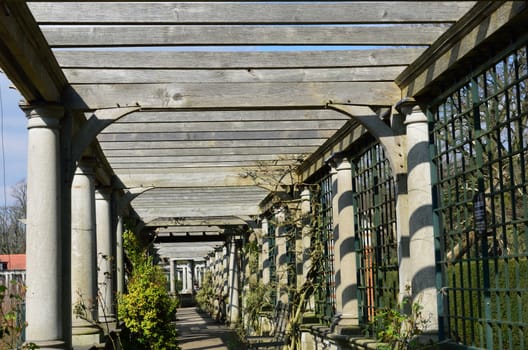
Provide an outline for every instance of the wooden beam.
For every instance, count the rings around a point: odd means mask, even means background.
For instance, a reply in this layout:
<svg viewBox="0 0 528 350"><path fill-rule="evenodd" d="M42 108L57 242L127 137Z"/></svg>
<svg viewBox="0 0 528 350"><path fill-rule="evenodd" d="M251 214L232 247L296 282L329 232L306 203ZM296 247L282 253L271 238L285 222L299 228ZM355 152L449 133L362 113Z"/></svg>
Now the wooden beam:
<svg viewBox="0 0 528 350"><path fill-rule="evenodd" d="M154 83L223 83L227 82L234 83L248 83L252 82L259 83L294 82L334 82L357 81L392 81L407 67L402 65L394 66L329 68L298 69L246 69L226 70L216 69L212 70L180 69L169 70L165 69L66 69L62 70L71 84Z"/></svg>
<svg viewBox="0 0 528 350"><path fill-rule="evenodd" d="M146 221L146 227L162 227L166 226L189 225L215 225L219 226L232 225L244 225L246 222L240 218L231 216L221 217L216 217L208 216L206 217L196 217L192 218L174 217L165 217L151 218L145 217Z"/></svg>
<svg viewBox="0 0 528 350"><path fill-rule="evenodd" d="M193 243L216 242L221 242L225 241L225 236L222 234L209 234L207 235L191 235L179 236L161 235L157 235L153 243L165 244L170 243Z"/></svg>
<svg viewBox="0 0 528 350"><path fill-rule="evenodd" d="M426 51L423 56L400 74L396 81L403 89L403 96L414 96L419 94L433 81L439 77L467 55L481 43L498 31L515 17L526 11L528 6L526 1L509 1L501 2L487 1L478 3L473 10L469 13L449 31L444 35L443 39Z"/></svg>
<svg viewBox="0 0 528 350"><path fill-rule="evenodd" d="M312 153L318 147L314 146L295 146L287 147L254 147L250 148L246 147L230 148L183 148L179 149L169 148L133 149L105 149L104 153L108 159L115 159L125 157L152 157L157 156L161 157L168 156L202 156L206 155L211 156L255 155L270 155L285 154L296 155L308 153Z"/></svg>
<svg viewBox="0 0 528 350"><path fill-rule="evenodd" d="M394 66L407 65L418 57L426 49L421 47L403 47L401 48L367 49L347 50L322 50L274 51L268 50L243 52L239 51L226 52L214 51L195 51L153 50L149 51L127 50L55 50L54 55L62 68L100 68L135 69L139 68L162 69L246 69L269 68L273 69L284 68L366 67L379 66Z"/></svg>
<svg viewBox="0 0 528 350"><path fill-rule="evenodd" d="M0 13L0 66L29 104L33 101L55 103L60 103L61 91L66 84L66 81L34 20L26 5L23 1L4 0L1 4Z"/></svg>
<svg viewBox="0 0 528 350"><path fill-rule="evenodd" d="M144 187L179 187L177 188L202 186L213 187L238 186L255 186L254 180L244 175L251 167L242 167L222 168L220 167L210 171L194 168L180 169L176 172L163 169L149 169L139 168L132 171L124 169L121 170L115 169L115 172L120 181L127 187L135 187L139 188Z"/></svg>
<svg viewBox="0 0 528 350"><path fill-rule="evenodd" d="M230 148L258 149L264 149L276 147L317 147L325 142L326 138L307 138L303 139L270 139L240 140L208 140L202 141L198 140L180 141L154 141L150 140L144 141L130 141L116 142L110 141L100 142L102 148L106 153L115 150L129 150L133 151L140 150L176 150L180 151L188 149L191 153L194 150L199 151L199 150L215 148L229 150Z"/></svg>
<svg viewBox="0 0 528 350"><path fill-rule="evenodd" d="M103 133L98 136L98 140L102 142L145 141L202 141L243 140L261 140L272 139L276 140L287 139L314 139L327 138L333 135L335 129L327 130L304 130L298 131L294 130L282 131L246 131L234 132L230 131L204 132L154 133Z"/></svg>
<svg viewBox="0 0 528 350"><path fill-rule="evenodd" d="M300 157L297 155L279 155L275 154L265 155L243 155L239 154L229 155L211 155L207 154L205 155L181 156L182 155L160 156L142 156L120 157L115 157L107 156L109 163L113 166L129 164L155 163L162 164L170 163L175 165L179 163L189 164L190 165L194 163L221 163L242 162L247 161L251 162L268 161L280 160L284 161L291 160L295 161Z"/></svg>
<svg viewBox="0 0 528 350"><path fill-rule="evenodd" d="M231 26L223 25L206 26L202 25L149 25L131 26L127 25L83 26L63 26L59 25L41 26L41 30L50 46L56 48L79 47L113 47L134 46L138 47L161 46L180 46L199 45L203 46L218 45L224 46L237 45L257 46L262 45L355 45L366 46L370 45L419 46L429 45L439 37L449 26L433 24L392 25L388 24L383 26L341 25L309 26L267 26L257 25L245 26L235 25Z"/></svg>
<svg viewBox="0 0 528 350"><path fill-rule="evenodd" d="M201 168L210 169L209 171L214 168L214 172L219 168L237 168L241 167L250 168L257 167L262 161L249 160L245 161L230 161L216 162L217 161L204 162L206 161L189 163L171 163L149 162L112 163L111 166L116 171L126 169L126 170L147 169L171 169L190 168ZM296 161L288 160L276 160L273 165L264 165L268 168L283 168L289 165L294 165Z"/></svg>
<svg viewBox="0 0 528 350"><path fill-rule="evenodd" d="M401 98L400 90L395 84L386 82L354 82L346 83L336 82L334 83L298 83L286 84L275 83L205 84L142 84L112 85L108 84L92 85L74 85L69 88L63 97L70 109L89 110L107 108L119 106L135 106L139 105L143 108L213 108L217 109L228 108L293 108L311 108L324 106L332 101L336 103L359 103L367 105L375 105L390 106Z"/></svg>
<svg viewBox="0 0 528 350"><path fill-rule="evenodd" d="M158 122L144 123L140 122L134 123L115 123L107 127L103 132L104 134L137 133L167 133L190 132L196 133L199 132L215 132L228 130L232 132L261 131L287 131L292 130L297 131L318 129L316 130L337 130L347 121L341 120L306 120L304 121L246 121L202 122Z"/></svg>
<svg viewBox="0 0 528 350"><path fill-rule="evenodd" d="M172 110L166 111L141 111L130 114L119 120L119 123L153 123L176 122L235 122L258 121L266 121L272 123L276 121L299 121L322 120L348 120L349 118L341 114L331 110L325 109L309 109L305 110L299 109L294 110L249 110L239 111L235 110L223 111L216 111L212 110L206 111L197 111Z"/></svg>
<svg viewBox="0 0 528 350"><path fill-rule="evenodd" d="M198 206L187 208L180 208L176 207L170 208L142 208L134 209L140 217L185 217L189 218L196 217L201 217L209 215L212 216L222 216L245 215L260 215L260 210L258 205L249 206L245 204L243 205L203 206Z"/></svg>
<svg viewBox="0 0 528 350"><path fill-rule="evenodd" d="M87 2L43 2L29 3L30 8L37 21L50 24L73 23L81 24L96 23L114 24L118 23L129 24L135 23L168 24L215 24L240 23L299 24L391 23L448 22L455 21L472 6L474 2L431 1L427 2L420 2L419 6L412 2L398 1L370 1L368 2L334 3L327 4L319 3L265 3L239 2L235 3L223 2L152 3L130 2L115 3Z"/></svg>

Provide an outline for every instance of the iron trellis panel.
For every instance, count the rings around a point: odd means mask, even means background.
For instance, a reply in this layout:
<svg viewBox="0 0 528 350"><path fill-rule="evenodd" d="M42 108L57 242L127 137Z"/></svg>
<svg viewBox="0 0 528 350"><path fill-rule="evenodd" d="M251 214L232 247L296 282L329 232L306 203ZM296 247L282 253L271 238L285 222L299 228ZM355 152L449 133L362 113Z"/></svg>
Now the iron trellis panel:
<svg viewBox="0 0 528 350"><path fill-rule="evenodd" d="M355 222L356 228L359 278L358 282L360 315L364 324L370 324L373 320L378 309L386 307L397 307L397 299L399 282L396 234L396 189L389 163L380 144L372 144L366 151L352 159L353 185L353 190L355 197Z"/></svg>
<svg viewBox="0 0 528 350"><path fill-rule="evenodd" d="M433 158L435 197L435 233L440 250L439 270L444 312L441 317L444 332L443 336L469 348L502 349L525 349L528 345L528 178L526 171L528 152L528 51L525 40L518 47L497 60L492 61L484 70L473 73L466 82L438 103L427 109L432 122Z"/></svg>

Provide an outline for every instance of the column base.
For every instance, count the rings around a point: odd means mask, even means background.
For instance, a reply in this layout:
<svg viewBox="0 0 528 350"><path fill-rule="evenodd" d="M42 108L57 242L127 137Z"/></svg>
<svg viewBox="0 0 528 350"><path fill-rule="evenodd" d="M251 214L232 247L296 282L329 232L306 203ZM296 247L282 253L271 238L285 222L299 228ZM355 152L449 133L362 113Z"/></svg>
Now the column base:
<svg viewBox="0 0 528 350"><path fill-rule="evenodd" d="M74 325L72 328L72 344L74 347L79 346L84 346L97 344L101 342L102 332L97 326L88 324L83 324L79 325Z"/></svg>
<svg viewBox="0 0 528 350"><path fill-rule="evenodd" d="M66 344L64 341L60 340L56 340L38 341L33 341L29 340L24 344L33 344L37 345L38 349L45 350L50 349L66 349Z"/></svg>
<svg viewBox="0 0 528 350"><path fill-rule="evenodd" d="M359 320L357 316L347 315L336 315L332 322L332 332L337 335L345 335L349 336L356 335L363 335L364 333L363 329L359 326Z"/></svg>

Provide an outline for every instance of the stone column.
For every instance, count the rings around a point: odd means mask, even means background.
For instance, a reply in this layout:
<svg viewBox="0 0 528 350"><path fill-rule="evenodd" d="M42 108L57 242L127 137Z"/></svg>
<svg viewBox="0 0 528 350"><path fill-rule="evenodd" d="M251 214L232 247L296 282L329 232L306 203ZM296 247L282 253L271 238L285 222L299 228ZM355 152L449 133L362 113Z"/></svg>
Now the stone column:
<svg viewBox="0 0 528 350"><path fill-rule="evenodd" d="M91 345L99 342L99 332L97 328L87 321L75 314L76 306L85 305L87 312L84 317L94 321L98 320L97 311L96 232L94 171L95 161L91 159L82 159L78 164L72 183L72 202L71 263L71 282L73 314L72 319L72 342L73 346Z"/></svg>
<svg viewBox="0 0 528 350"><path fill-rule="evenodd" d="M124 269L124 262L123 239L123 217L119 214L117 218L116 229L116 290L118 294L124 294L124 282L125 278Z"/></svg>
<svg viewBox="0 0 528 350"><path fill-rule="evenodd" d="M172 295L176 295L176 280L175 265L175 261L174 259L170 259L169 262L169 286L170 294Z"/></svg>
<svg viewBox="0 0 528 350"><path fill-rule="evenodd" d="M307 274L311 267L311 261L310 256L312 231L311 226L311 193L309 189L305 188L301 193L301 212L302 218L301 222L302 226L301 233L302 234L301 239L302 243L301 247L302 257L302 277L299 283L303 284L306 280Z"/></svg>
<svg viewBox="0 0 528 350"><path fill-rule="evenodd" d="M240 314L239 295L239 271L237 259L238 259L236 239L232 236L229 243L229 277L228 281L229 287L229 298L228 300L229 324L232 329L236 326L239 319Z"/></svg>
<svg viewBox="0 0 528 350"><path fill-rule="evenodd" d="M423 306L422 314L424 318L428 320L428 333L436 333L438 329L438 306L435 269L435 248L432 209L432 199L431 172L429 154L429 140L428 123L426 115L417 108L408 113L405 121L407 137L407 165L408 175L407 180L410 246L410 258L412 302L416 302Z"/></svg>
<svg viewBox="0 0 528 350"><path fill-rule="evenodd" d="M62 285L62 248L60 214L61 183L60 162L60 120L63 116L65 110L59 106L30 106L23 107L28 117L27 203L27 220L26 233L27 237L26 256L27 285L26 302L26 320L28 324L26 331L27 341L36 343L40 349L65 349L65 335L63 331L64 323Z"/></svg>
<svg viewBox="0 0 528 350"><path fill-rule="evenodd" d="M359 325L358 310L357 287L357 268L355 246L354 217L351 164L347 158L339 155L333 157L332 162L335 167L332 177L333 185L333 197L332 201L333 211L334 239L334 263L336 279L336 333L343 334L356 331Z"/></svg>
<svg viewBox="0 0 528 350"><path fill-rule="evenodd" d="M97 257L98 291L99 300L98 307L99 322L115 322L114 295L113 289L114 269L115 258L113 246L112 214L111 209L111 190L107 189L97 189L95 194L96 216Z"/></svg>
<svg viewBox="0 0 528 350"><path fill-rule="evenodd" d="M268 220L264 217L261 224L262 230L262 250L261 254L262 258L262 282L265 286L270 284L270 268L269 253L268 224Z"/></svg>
<svg viewBox="0 0 528 350"><path fill-rule="evenodd" d="M276 238L275 241L277 254L276 258L277 296L284 303L288 303L288 275L287 242L287 238L285 234L286 227L285 226L287 212L284 208L280 208L275 213L275 219L277 223L275 231Z"/></svg>

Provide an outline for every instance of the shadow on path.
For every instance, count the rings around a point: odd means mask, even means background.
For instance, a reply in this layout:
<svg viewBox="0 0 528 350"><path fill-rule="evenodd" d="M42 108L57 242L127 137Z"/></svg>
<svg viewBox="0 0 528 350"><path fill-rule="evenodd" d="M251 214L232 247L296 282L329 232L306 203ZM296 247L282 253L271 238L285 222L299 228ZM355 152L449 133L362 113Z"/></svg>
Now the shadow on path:
<svg viewBox="0 0 528 350"><path fill-rule="evenodd" d="M176 325L178 332L178 343L182 350L246 350L245 345L240 342L234 330L230 329L226 326L217 323L207 315L199 312L195 307L190 307L186 308L179 308L176 315L177 319Z"/></svg>

